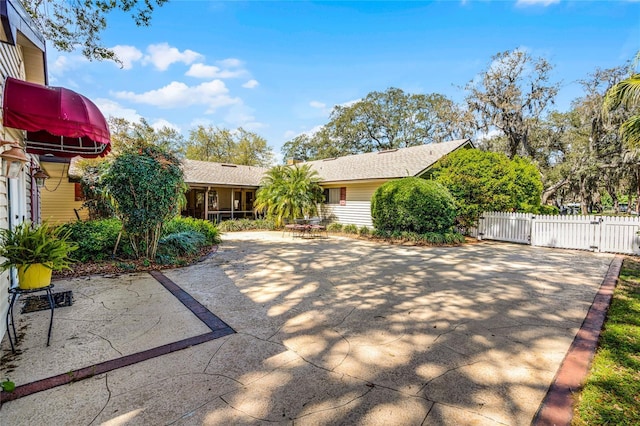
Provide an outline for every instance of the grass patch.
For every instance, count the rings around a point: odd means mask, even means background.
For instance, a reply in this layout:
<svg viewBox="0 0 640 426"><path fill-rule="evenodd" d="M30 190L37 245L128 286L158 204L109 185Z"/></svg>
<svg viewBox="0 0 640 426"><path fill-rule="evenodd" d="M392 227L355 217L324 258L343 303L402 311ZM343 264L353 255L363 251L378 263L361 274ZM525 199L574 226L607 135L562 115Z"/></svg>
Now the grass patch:
<svg viewBox="0 0 640 426"><path fill-rule="evenodd" d="M589 375L575 407L572 425L576 426L589 425L640 425L640 261L628 258L623 263L619 279L601 336L596 354L593 361Z"/></svg>

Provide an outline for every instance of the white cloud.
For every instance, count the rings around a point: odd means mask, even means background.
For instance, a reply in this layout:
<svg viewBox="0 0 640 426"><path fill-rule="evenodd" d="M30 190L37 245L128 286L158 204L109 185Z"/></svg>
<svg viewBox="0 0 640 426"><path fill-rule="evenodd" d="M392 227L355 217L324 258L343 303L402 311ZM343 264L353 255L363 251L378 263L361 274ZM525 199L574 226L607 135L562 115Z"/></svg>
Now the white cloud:
<svg viewBox="0 0 640 426"><path fill-rule="evenodd" d="M323 126L324 125L317 125L315 126L309 130L300 132L289 130L285 132L284 137L288 140L290 140L296 137L304 135L311 137L313 136L321 130L322 130Z"/></svg>
<svg viewBox="0 0 640 426"><path fill-rule="evenodd" d="M49 62L48 66L48 70L51 75L56 76L61 76L65 73L72 70L76 69L85 64L89 62L84 56L80 55L72 55L68 56L62 55L55 58L54 62Z"/></svg>
<svg viewBox="0 0 640 426"><path fill-rule="evenodd" d="M228 90L225 84L220 80L213 80L194 86L189 86L184 83L174 81L159 89L153 90L138 94L133 92L127 91L116 92L114 95L119 98L128 100L139 103L151 105L161 108L175 108L186 107L196 105L204 105L208 107L205 113L213 113L217 108L229 105L240 104L243 102L238 98L233 98L228 95Z"/></svg>
<svg viewBox="0 0 640 426"><path fill-rule="evenodd" d="M230 107L228 112L224 118L225 122L230 124L233 127L242 127L246 130L254 131L265 127L264 123L257 122L253 114L254 110L251 108L241 103L239 103Z"/></svg>
<svg viewBox="0 0 640 426"><path fill-rule="evenodd" d="M194 128L200 126L206 127L213 126L213 122L209 119L205 118L195 118L190 122L189 126L190 128Z"/></svg>
<svg viewBox="0 0 640 426"><path fill-rule="evenodd" d="M174 130L178 132L181 132L181 128L178 126L164 119L156 119L150 126L156 130L160 130L166 127Z"/></svg>
<svg viewBox="0 0 640 426"><path fill-rule="evenodd" d="M222 69L216 66L207 65L200 63L192 64L190 68L185 74L185 75L198 78L237 78L247 73L244 69L234 70Z"/></svg>
<svg viewBox="0 0 640 426"><path fill-rule="evenodd" d="M359 99L357 99L345 102L341 104L337 104L339 105L337 106L346 107L344 108L349 107L362 100L360 97Z"/></svg>
<svg viewBox="0 0 640 426"><path fill-rule="evenodd" d="M311 107L319 109L324 109L326 106L326 104L318 101L311 101L309 104Z"/></svg>
<svg viewBox="0 0 640 426"><path fill-rule="evenodd" d="M228 68L237 68L241 67L244 63L240 60L235 58L229 58L222 60L216 62L223 67Z"/></svg>
<svg viewBox="0 0 640 426"><path fill-rule="evenodd" d="M147 46L147 55L144 56L144 63L152 63L158 70L163 71L167 70L170 65L177 62L181 62L188 65L203 57L202 55L194 51L188 49L181 52L176 48L171 46L167 43L161 43Z"/></svg>
<svg viewBox="0 0 640 426"><path fill-rule="evenodd" d="M253 78L242 85L242 87L249 89L252 89L258 86L259 86L259 82Z"/></svg>
<svg viewBox="0 0 640 426"><path fill-rule="evenodd" d="M537 5L546 7L560 2L560 0L517 0L516 6L533 6Z"/></svg>
<svg viewBox="0 0 640 426"><path fill-rule="evenodd" d="M122 69L128 70L132 68L134 62L141 60L144 54L134 46L122 45L117 45L111 48L115 53L118 58L122 63Z"/></svg>
<svg viewBox="0 0 640 426"><path fill-rule="evenodd" d="M293 139L294 137L298 135L298 133L294 131L290 130L289 130L285 132L283 136L287 140Z"/></svg>
<svg viewBox="0 0 640 426"><path fill-rule="evenodd" d="M301 133L311 137L312 136L319 132L325 126L321 125L316 125L318 126L315 126L311 129Z"/></svg>
<svg viewBox="0 0 640 426"><path fill-rule="evenodd" d="M93 100L93 101L103 114L103 115L107 117L111 116L112 117L123 118L131 122L137 122L143 117L137 113L135 109L127 108L112 100L103 98L99 98Z"/></svg>

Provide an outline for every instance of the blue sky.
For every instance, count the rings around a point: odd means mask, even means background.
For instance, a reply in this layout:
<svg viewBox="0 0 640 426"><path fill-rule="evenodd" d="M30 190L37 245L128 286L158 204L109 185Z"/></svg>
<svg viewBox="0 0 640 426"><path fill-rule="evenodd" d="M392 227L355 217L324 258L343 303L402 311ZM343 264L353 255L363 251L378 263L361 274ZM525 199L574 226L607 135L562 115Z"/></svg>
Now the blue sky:
<svg viewBox="0 0 640 426"><path fill-rule="evenodd" d="M288 1L221 2L172 0L154 13L150 28L137 28L125 14L113 14L102 38L106 45L115 48L125 65L122 69L111 62L89 62L76 52L66 53L47 48L50 85L69 87L92 99L105 114L136 120L142 116L155 126L171 125L186 135L198 123L234 129L241 126L264 137L278 155L283 142L326 123L332 106L358 100L370 92L396 87L411 93L441 93L458 102L464 100L463 86L488 67L492 54L520 47L535 56L543 56L555 66L551 77L563 83L555 107L564 111L581 92L578 82L597 67L608 68L626 63L640 48L640 1L582 1L532 0L510 1L321 2Z"/></svg>

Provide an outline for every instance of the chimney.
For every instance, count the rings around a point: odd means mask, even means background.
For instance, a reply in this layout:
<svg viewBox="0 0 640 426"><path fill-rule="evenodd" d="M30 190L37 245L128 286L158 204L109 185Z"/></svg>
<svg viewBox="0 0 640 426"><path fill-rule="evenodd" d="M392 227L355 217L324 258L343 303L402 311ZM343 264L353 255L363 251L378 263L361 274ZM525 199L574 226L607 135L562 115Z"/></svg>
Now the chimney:
<svg viewBox="0 0 640 426"><path fill-rule="evenodd" d="M291 158L287 159L287 165L295 165L301 163L303 163L303 160L298 158Z"/></svg>

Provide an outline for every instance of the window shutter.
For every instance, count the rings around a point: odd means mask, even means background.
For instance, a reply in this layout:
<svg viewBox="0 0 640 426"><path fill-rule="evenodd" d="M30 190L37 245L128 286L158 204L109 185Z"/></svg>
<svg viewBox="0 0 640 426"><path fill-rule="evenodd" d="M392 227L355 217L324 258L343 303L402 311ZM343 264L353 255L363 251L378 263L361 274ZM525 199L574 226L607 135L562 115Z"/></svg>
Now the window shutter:
<svg viewBox="0 0 640 426"><path fill-rule="evenodd" d="M84 200L84 196L81 185L80 183L74 183L75 201L82 201Z"/></svg>
<svg viewBox="0 0 640 426"><path fill-rule="evenodd" d="M340 190L340 205L342 206L346 205L346 187L341 187Z"/></svg>

